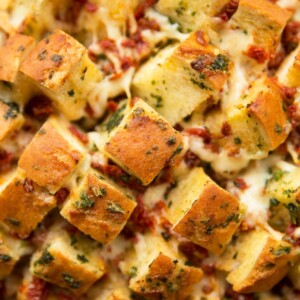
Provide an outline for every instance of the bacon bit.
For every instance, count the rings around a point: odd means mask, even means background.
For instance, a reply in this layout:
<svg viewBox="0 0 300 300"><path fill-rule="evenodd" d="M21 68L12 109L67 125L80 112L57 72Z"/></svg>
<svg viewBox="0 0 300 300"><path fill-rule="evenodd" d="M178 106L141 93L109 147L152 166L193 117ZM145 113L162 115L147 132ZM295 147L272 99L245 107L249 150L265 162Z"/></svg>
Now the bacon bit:
<svg viewBox="0 0 300 300"><path fill-rule="evenodd" d="M249 46L246 54L251 58L255 60L260 64L265 62L268 58L268 54L266 53L265 49L254 45L250 45L252 46Z"/></svg>
<svg viewBox="0 0 300 300"><path fill-rule="evenodd" d="M114 102L116 101L110 100L107 102L107 107L109 111L114 112L118 109L118 103Z"/></svg>
<svg viewBox="0 0 300 300"><path fill-rule="evenodd" d="M215 269L215 264L213 263L203 263L200 265L203 271L206 275L214 275L215 273L216 267Z"/></svg>
<svg viewBox="0 0 300 300"><path fill-rule="evenodd" d="M59 14L55 16L56 19L60 21L70 23L76 25L78 18L82 9L83 9L85 4L86 4L87 0L73 0L72 3L66 11L66 12L62 14L62 13L59 12Z"/></svg>
<svg viewBox="0 0 300 300"><path fill-rule="evenodd" d="M278 52L270 55L270 59L268 63L268 68L272 70L277 70L285 58L286 57L286 53L284 51L280 51Z"/></svg>
<svg viewBox="0 0 300 300"><path fill-rule="evenodd" d="M25 111L25 112L39 120L43 120L47 118L53 111L53 108L52 103L50 99L44 96L40 95L41 96L36 96L30 99L30 101L26 104Z"/></svg>
<svg viewBox="0 0 300 300"><path fill-rule="evenodd" d="M179 245L178 249L186 256L190 263L191 263L195 266L199 267L204 259L208 257L208 251L204 248L189 241L185 241L187 242L181 242Z"/></svg>
<svg viewBox="0 0 300 300"><path fill-rule="evenodd" d="M205 144L205 148L210 150L210 151L214 153L218 153L220 152L220 148L218 144L216 143L210 142L212 143L207 143Z"/></svg>
<svg viewBox="0 0 300 300"><path fill-rule="evenodd" d="M225 22L229 21L233 14L237 11L239 2L239 0L232 0L227 4L222 8L222 9L216 16L220 18Z"/></svg>
<svg viewBox="0 0 300 300"><path fill-rule="evenodd" d="M201 129L201 127L199 128L188 128L184 131L188 134L193 136L197 136L202 138L205 144L206 142L207 144L211 142L211 135L207 129L203 127Z"/></svg>
<svg viewBox="0 0 300 300"><path fill-rule="evenodd" d="M137 232L143 233L147 231L148 230L153 230L155 225L155 220L154 216L151 215L149 210L147 210L143 202L142 195L143 194L138 194L137 198L137 205L134 210L126 226L128 230L132 233Z"/></svg>
<svg viewBox="0 0 300 300"><path fill-rule="evenodd" d="M23 183L23 187L26 193L32 193L34 191L34 187L33 182L31 179L27 178L26 177Z"/></svg>
<svg viewBox="0 0 300 300"><path fill-rule="evenodd" d="M30 300L47 300L48 296L47 283L43 280L37 277L33 277L33 279L29 285L27 290L26 295Z"/></svg>
<svg viewBox="0 0 300 300"><path fill-rule="evenodd" d="M82 143L87 144L89 141L88 135L80 130L74 125L70 125L69 127L69 131L81 141Z"/></svg>
<svg viewBox="0 0 300 300"><path fill-rule="evenodd" d="M88 12L93 13L97 11L98 10L98 6L95 4L88 2L85 4L85 8Z"/></svg>
<svg viewBox="0 0 300 300"><path fill-rule="evenodd" d="M294 98L297 91L296 88L292 87L290 87L283 85L278 82L278 78L277 77L274 77L270 78L272 81L278 88L283 98L283 99L287 105L291 105L294 101Z"/></svg>
<svg viewBox="0 0 300 300"><path fill-rule="evenodd" d="M251 225L246 222L247 221L242 220L240 225L239 227L239 231L242 232L248 232L255 229L255 225Z"/></svg>
<svg viewBox="0 0 300 300"><path fill-rule="evenodd" d="M233 182L234 186L241 190L245 190L249 187L244 180L245 179L239 178L235 178L234 180L233 178Z"/></svg>
<svg viewBox="0 0 300 300"><path fill-rule="evenodd" d="M104 39L100 41L99 42L99 46L103 48L104 50L109 51L116 53L118 53L118 49L116 45L114 40L110 39Z"/></svg>
<svg viewBox="0 0 300 300"><path fill-rule="evenodd" d="M145 15L146 10L154 5L158 0L145 0L141 3L140 3L135 11L135 17L138 21L141 17L142 19Z"/></svg>
<svg viewBox="0 0 300 300"><path fill-rule="evenodd" d="M134 65L134 64L131 58L129 57L122 57L120 63L121 61L121 67L124 72L130 68L130 67Z"/></svg>
<svg viewBox="0 0 300 300"><path fill-rule="evenodd" d="M222 125L221 132L224 136L229 136L233 133L232 132L230 125L229 126L228 122L224 122Z"/></svg>
<svg viewBox="0 0 300 300"><path fill-rule="evenodd" d="M139 192L143 192L147 189L139 183L137 179L132 176L131 176L117 166L112 164L102 165L96 162L92 162L91 166L96 169L112 178L116 183L123 187L127 187L135 190Z"/></svg>
<svg viewBox="0 0 300 300"><path fill-rule="evenodd" d="M14 158L14 157L13 153L8 152L5 150L0 149L0 173L7 171L11 168Z"/></svg>
<svg viewBox="0 0 300 300"><path fill-rule="evenodd" d="M295 128L300 125L300 111L297 105L296 104L292 104L292 105L288 107L288 110L291 123L292 127Z"/></svg>
<svg viewBox="0 0 300 300"><path fill-rule="evenodd" d="M224 297L229 298L227 299L238 300L254 300L254 294L243 294L233 291L232 286L229 286L225 293Z"/></svg>
<svg viewBox="0 0 300 300"><path fill-rule="evenodd" d="M90 59L94 62L97 62L98 60L97 55L95 54L90 50L88 50L88 55Z"/></svg>
<svg viewBox="0 0 300 300"><path fill-rule="evenodd" d="M160 212L161 214L161 212L166 210L166 203L164 201L160 200L161 201L156 202L153 208L153 211Z"/></svg>
<svg viewBox="0 0 300 300"><path fill-rule="evenodd" d="M207 283L203 285L202 290L204 294L208 294L212 293L212 292L214 289L212 284Z"/></svg>
<svg viewBox="0 0 300 300"><path fill-rule="evenodd" d="M58 190L54 195L57 201L58 206L59 205L63 203L66 199L70 193L70 191L66 188L62 188Z"/></svg>
<svg viewBox="0 0 300 300"><path fill-rule="evenodd" d="M157 21L153 19L141 18L138 21L138 25L141 30L147 30L160 31L160 26L157 22Z"/></svg>
<svg viewBox="0 0 300 300"><path fill-rule="evenodd" d="M122 41L121 45L126 48L132 48L132 49L136 48L136 43L133 39L129 39L129 38L125 40L123 41Z"/></svg>
<svg viewBox="0 0 300 300"><path fill-rule="evenodd" d="M292 21L288 22L282 34L281 40L284 48L288 55L291 52L298 46L300 38L300 23L296 21Z"/></svg>
<svg viewBox="0 0 300 300"><path fill-rule="evenodd" d="M199 157L194 153L192 151L188 150L184 156L183 158L185 163L189 169L191 169L199 165L201 161Z"/></svg>
<svg viewBox="0 0 300 300"><path fill-rule="evenodd" d="M95 114L93 109L92 108L88 102L85 108L85 112L91 117L94 117L94 113Z"/></svg>
<svg viewBox="0 0 300 300"><path fill-rule="evenodd" d="M207 46L208 42L206 38L205 37L204 33L201 31L196 31L195 36L196 34L196 39L197 43L198 43L203 46Z"/></svg>

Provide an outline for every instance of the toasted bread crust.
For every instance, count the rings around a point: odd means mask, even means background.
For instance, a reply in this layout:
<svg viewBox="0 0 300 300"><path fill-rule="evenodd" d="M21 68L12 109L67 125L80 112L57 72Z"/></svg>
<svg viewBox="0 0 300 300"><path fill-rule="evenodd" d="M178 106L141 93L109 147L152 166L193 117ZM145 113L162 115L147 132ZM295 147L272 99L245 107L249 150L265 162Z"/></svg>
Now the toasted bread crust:
<svg viewBox="0 0 300 300"><path fill-rule="evenodd" d="M34 183L31 179L26 177L20 170L17 170L13 177L8 184L0 194L0 221L6 225L12 233L16 234L22 238L26 238L37 226L42 220L48 212L56 206L56 199L44 189Z"/></svg>
<svg viewBox="0 0 300 300"><path fill-rule="evenodd" d="M136 102L127 118L127 122L124 128L118 128L115 134L109 139L104 148L105 152L123 168L141 180L144 185L148 184L158 175L161 170L173 160L177 160L182 147L182 138L181 134L173 129L169 124L142 101Z"/></svg>
<svg viewBox="0 0 300 300"><path fill-rule="evenodd" d="M19 69L21 63L25 58L28 53L35 45L35 41L33 37L25 35L19 34L15 34L6 41L4 45L0 47L0 80L1 80L13 83L15 82Z"/></svg>
<svg viewBox="0 0 300 300"><path fill-rule="evenodd" d="M17 130L22 126L24 122L24 118L16 109L14 104L9 105L4 102L0 101L0 141L4 140L7 136L15 130Z"/></svg>
<svg viewBox="0 0 300 300"><path fill-rule="evenodd" d="M89 235L96 240L104 244L112 241L120 232L122 230L136 205L131 196L124 193L113 186L106 179L100 179L101 175L96 173L96 171L90 171L87 174L82 184L76 192L70 196L60 214L67 219L71 223L85 233ZM78 204L81 198L83 192L93 203L92 207L82 208L78 207Z"/></svg>
<svg viewBox="0 0 300 300"><path fill-rule="evenodd" d="M51 90L57 89L63 85L71 71L79 62L85 52L85 48L72 37L57 29L53 34L41 41L29 54L23 62L20 70L26 75ZM31 64L33 60L35 63Z"/></svg>
<svg viewBox="0 0 300 300"><path fill-rule="evenodd" d="M215 254L220 254L229 242L240 223L239 206L238 200L227 192L212 182L208 182L202 187L198 187L202 189L198 199L194 203L190 209L174 227L174 230L178 233Z"/></svg>
<svg viewBox="0 0 300 300"><path fill-rule="evenodd" d="M168 256L162 253L160 253L156 259L150 264L147 275L143 277L132 285L131 283L129 287L137 293L145 296L150 299L161 299L161 297L168 299L186 299L190 293L194 284L198 282L202 279L203 273L201 269L187 266L177 266L177 262L173 260Z"/></svg>
<svg viewBox="0 0 300 300"><path fill-rule="evenodd" d="M79 161L84 156L77 149L70 144L51 122L46 122L38 132L31 142L27 147L21 157L18 164L25 171L27 176L43 187L47 188L50 192L55 193L64 183L69 176L74 170Z"/></svg>
<svg viewBox="0 0 300 300"><path fill-rule="evenodd" d="M269 237L266 244L255 263L250 273L244 281L240 282L235 282L235 278L229 274L227 280L233 284L233 289L240 293L246 293L261 292L269 290L285 276L296 258L295 253L293 249L291 244L284 242L280 243L271 237ZM240 279L236 279L237 281Z"/></svg>

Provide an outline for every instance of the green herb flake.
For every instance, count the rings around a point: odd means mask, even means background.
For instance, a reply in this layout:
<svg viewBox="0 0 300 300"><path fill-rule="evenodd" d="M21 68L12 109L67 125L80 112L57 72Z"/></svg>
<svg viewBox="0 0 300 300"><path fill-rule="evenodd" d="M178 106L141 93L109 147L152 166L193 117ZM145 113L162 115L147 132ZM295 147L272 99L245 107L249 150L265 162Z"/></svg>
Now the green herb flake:
<svg viewBox="0 0 300 300"><path fill-rule="evenodd" d="M9 222L10 224L17 227L18 226L20 226L21 222L20 221L13 218L7 218L5 221Z"/></svg>
<svg viewBox="0 0 300 300"><path fill-rule="evenodd" d="M86 263L90 261L85 257L87 256L84 255L79 255L78 253L77 258L77 260L81 262L82 263Z"/></svg>
<svg viewBox="0 0 300 300"><path fill-rule="evenodd" d="M5 112L4 117L5 120L12 119L16 118L19 112L19 107L16 103L12 102L3 102L8 106L8 110Z"/></svg>
<svg viewBox="0 0 300 300"><path fill-rule="evenodd" d="M107 208L105 209L111 213L118 214L124 214L125 212L121 205L118 203L109 202Z"/></svg>
<svg viewBox="0 0 300 300"><path fill-rule="evenodd" d="M176 140L177 141L175 136L170 136L172 137L168 138L167 143L168 145L172 146L176 144Z"/></svg>
<svg viewBox="0 0 300 300"><path fill-rule="evenodd" d="M291 251L291 247L285 246L280 246L276 249L274 249L271 251L273 255L278 256L284 255L285 254L289 254Z"/></svg>
<svg viewBox="0 0 300 300"><path fill-rule="evenodd" d="M110 132L116 127L120 124L124 117L124 115L123 113L126 107L126 104L123 104L117 111L113 113L105 124L105 127L108 132Z"/></svg>
<svg viewBox="0 0 300 300"><path fill-rule="evenodd" d="M280 202L275 198L271 198L270 201L270 205L271 207L275 207L279 205Z"/></svg>
<svg viewBox="0 0 300 300"><path fill-rule="evenodd" d="M289 210L289 211L291 222L294 225L300 226L300 207L293 204L294 203L288 203L290 204L284 206Z"/></svg>
<svg viewBox="0 0 300 300"><path fill-rule="evenodd" d="M91 208L93 207L95 203L93 199L87 195L86 191L82 191L80 195L80 201L76 201L75 203L75 207L81 209L86 209Z"/></svg>
<svg viewBox="0 0 300 300"><path fill-rule="evenodd" d="M162 101L163 103L163 99L160 95L156 95L151 93L150 96L155 99L156 99L156 102L155 107L158 108L163 107Z"/></svg>
<svg viewBox="0 0 300 300"><path fill-rule="evenodd" d="M240 138L239 137L235 137L234 139L234 143L237 145L240 145L242 142Z"/></svg>
<svg viewBox="0 0 300 300"><path fill-rule="evenodd" d="M4 262L4 263L8 262L12 260L12 257L8 255L4 254L0 254L0 262Z"/></svg>
<svg viewBox="0 0 300 300"><path fill-rule="evenodd" d="M72 89L67 92L70 97L74 97L75 93L73 89Z"/></svg>
<svg viewBox="0 0 300 300"><path fill-rule="evenodd" d="M65 281L71 289L76 289L80 288L81 284L81 281L77 280L76 280L70 275L66 273L63 273L62 276Z"/></svg>
<svg viewBox="0 0 300 300"><path fill-rule="evenodd" d="M35 262L35 265L47 265L51 263L53 260L54 262L54 257L49 253L48 249L45 249L42 254L40 258Z"/></svg>
<svg viewBox="0 0 300 300"><path fill-rule="evenodd" d="M228 57L222 54L218 54L217 56L212 63L211 62L210 68L215 71L221 71L226 72L228 71L229 61Z"/></svg>
<svg viewBox="0 0 300 300"><path fill-rule="evenodd" d="M274 130L277 134L281 134L283 130L282 126L276 123L274 129Z"/></svg>
<svg viewBox="0 0 300 300"><path fill-rule="evenodd" d="M63 58L63 56L61 55L55 54L51 56L51 60L57 64L60 64L62 62Z"/></svg>
<svg viewBox="0 0 300 300"><path fill-rule="evenodd" d="M95 196L98 197L104 197L107 193L106 188L102 187L98 188L100 187L92 187L91 189Z"/></svg>
<svg viewBox="0 0 300 300"><path fill-rule="evenodd" d="M129 277L132 278L137 276L137 274L138 268L135 266L134 266L130 268L129 273Z"/></svg>

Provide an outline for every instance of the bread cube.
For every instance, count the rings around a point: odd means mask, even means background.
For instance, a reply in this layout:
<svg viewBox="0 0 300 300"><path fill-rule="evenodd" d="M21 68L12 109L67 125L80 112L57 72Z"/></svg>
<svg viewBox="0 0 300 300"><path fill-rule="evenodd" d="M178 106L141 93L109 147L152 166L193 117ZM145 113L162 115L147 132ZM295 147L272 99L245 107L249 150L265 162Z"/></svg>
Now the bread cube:
<svg viewBox="0 0 300 300"><path fill-rule="evenodd" d="M123 106L107 121L106 126L108 129L112 129L110 136L104 147L105 153L122 168L129 173L141 180L144 185L150 184L153 180L165 166L177 160L183 147L181 134L173 129L162 117L143 101L139 99L135 103L129 101L127 107ZM114 123L118 117L120 122ZM119 125L115 128L110 128L115 125Z"/></svg>
<svg viewBox="0 0 300 300"><path fill-rule="evenodd" d="M0 100L0 142L3 140L14 131L17 130L23 125L24 121L24 117L19 112L19 108L17 104L12 102L5 102Z"/></svg>
<svg viewBox="0 0 300 300"><path fill-rule="evenodd" d="M20 240L11 236L0 227L0 280L1 280L10 275L17 261L19 260L20 256L18 249L20 246Z"/></svg>
<svg viewBox="0 0 300 300"><path fill-rule="evenodd" d="M72 191L65 203L64 207L61 211L61 215L80 230L94 239L102 243L107 243L112 241L120 232L122 230L136 205L131 195L124 191L123 191L113 183L102 175L94 170L90 169L86 174L78 187L75 191Z"/></svg>
<svg viewBox="0 0 300 300"><path fill-rule="evenodd" d="M235 244L229 247L226 254L230 254L232 262L230 272L226 280L233 285L233 290L240 293L244 293L261 292L269 290L285 276L293 263L297 259L298 255L292 247L292 245L273 236L268 232L258 229L241 235L235 243ZM221 259L228 263L226 256Z"/></svg>
<svg viewBox="0 0 300 300"><path fill-rule="evenodd" d="M287 114L285 110L282 95L278 87L269 78L262 78L253 82L246 94L242 98L238 104L228 109L227 114L228 118L227 121L232 130L231 143L239 146L251 153L259 153L265 156L268 152L273 150L285 141L288 136L291 129Z"/></svg>
<svg viewBox="0 0 300 300"><path fill-rule="evenodd" d="M253 36L253 44L264 48L269 53L274 51L280 39L281 34L287 22L291 16L290 12L271 2L267 0L258 0L254 1L250 0L240 0L238 8L236 12L231 19L231 24L233 24L242 30L244 30Z"/></svg>
<svg viewBox="0 0 300 300"><path fill-rule="evenodd" d="M191 292L195 283L199 282L202 278L202 269L184 265L184 258L180 256L175 247L167 242L159 235L152 233L142 236L138 236L138 241L135 245L135 251L129 255L121 266L122 271L131 278L129 282L129 288L140 295L150 299L187 299Z"/></svg>
<svg viewBox="0 0 300 300"><path fill-rule="evenodd" d="M35 44L35 40L30 36L23 35L17 34L10 37L0 48L0 80L6 81L8 82L15 83L19 72L19 68L21 63L25 58L28 53L32 50Z"/></svg>
<svg viewBox="0 0 300 300"><path fill-rule="evenodd" d="M296 168L290 171L286 171L279 168L275 168L272 172L272 177L266 181L266 192L270 197L276 199L280 202L287 205L291 203L297 205L300 201L300 183L299 185L300 168Z"/></svg>
<svg viewBox="0 0 300 300"><path fill-rule="evenodd" d="M232 64L227 56L220 50L210 44L207 36L201 32L194 32L184 41L176 46L169 47L159 52L158 55L146 62L137 72L133 80L133 93L143 99L173 125L179 122L185 117L190 114L198 107L203 106L202 111L207 106L206 101L210 96L217 95L222 88L229 77Z"/></svg>
<svg viewBox="0 0 300 300"><path fill-rule="evenodd" d="M215 254L220 254L225 248L230 241L240 222L240 217L239 202L236 198L220 187L205 174L202 168L194 168L183 178L179 182L177 187L172 190L168 196L168 207L167 216L169 220L173 225L176 232Z"/></svg>
<svg viewBox="0 0 300 300"><path fill-rule="evenodd" d="M277 73L278 79L281 83L288 86L298 88L296 87L300 87L300 44L293 52L289 54L289 56L285 59L281 65L281 66Z"/></svg>
<svg viewBox="0 0 300 300"><path fill-rule="evenodd" d="M0 190L0 221L4 223L9 229L9 231L17 235L22 238L26 238L38 225L49 211L53 209L56 205L56 201L54 197L48 193L46 189L39 186L26 176L22 170L17 169L7 181L7 182L1 185Z"/></svg>
<svg viewBox="0 0 300 300"><path fill-rule="evenodd" d="M30 77L37 86L53 101L54 105L66 115L66 117L72 120L78 119L84 115L84 110L89 93L102 78L102 74L91 61L88 56L86 49L78 42L73 38L62 31L56 30L53 34L42 40L28 55L21 65L21 72Z"/></svg>
<svg viewBox="0 0 300 300"><path fill-rule="evenodd" d="M50 230L50 232L42 248L36 251L32 257L30 265L30 271L33 275L64 288L68 289L77 296L79 296L87 291L91 285L104 275L106 268L104 263L99 254L99 249L96 243L85 237L79 233L69 233L62 227L54 225Z"/></svg>
<svg viewBox="0 0 300 300"><path fill-rule="evenodd" d="M79 142L66 128L63 123L63 120L59 120L53 117L48 119L34 137L23 153L18 163L19 167L23 169L28 177L42 187L47 188L51 193L55 193L60 188L61 188L72 174L76 167L82 160L84 156L84 148Z"/></svg>
<svg viewBox="0 0 300 300"><path fill-rule="evenodd" d="M168 16L171 20L180 24L180 30L186 33L197 30L204 27L205 25L209 25L211 19L208 17L212 17L219 13L226 4L230 2L230 0L204 0L200 1L194 0L159 0L155 7L155 9L164 15Z"/></svg>

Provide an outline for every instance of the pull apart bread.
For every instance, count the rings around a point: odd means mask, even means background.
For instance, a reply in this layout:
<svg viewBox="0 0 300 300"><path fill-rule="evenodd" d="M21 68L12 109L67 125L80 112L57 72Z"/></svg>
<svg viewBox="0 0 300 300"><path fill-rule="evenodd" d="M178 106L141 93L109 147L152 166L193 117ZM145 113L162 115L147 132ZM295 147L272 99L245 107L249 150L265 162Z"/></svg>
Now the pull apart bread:
<svg viewBox="0 0 300 300"><path fill-rule="evenodd" d="M299 298L300 279L300 83L300 2L296 0L73 0L1 0L0 6L0 300L223 300L248 299L287 300Z"/></svg>

